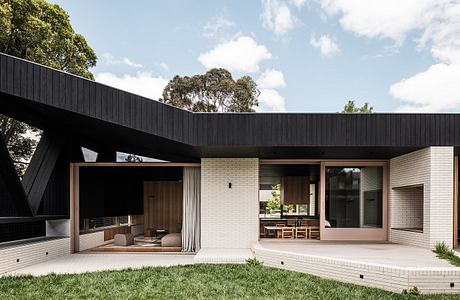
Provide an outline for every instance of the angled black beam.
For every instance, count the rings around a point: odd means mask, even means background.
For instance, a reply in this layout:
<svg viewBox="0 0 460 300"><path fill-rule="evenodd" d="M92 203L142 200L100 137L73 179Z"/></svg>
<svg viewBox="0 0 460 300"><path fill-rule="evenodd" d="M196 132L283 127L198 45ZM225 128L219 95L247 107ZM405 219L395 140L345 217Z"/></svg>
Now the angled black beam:
<svg viewBox="0 0 460 300"><path fill-rule="evenodd" d="M64 139L57 135L45 131L37 147L24 176L22 182L25 193L29 201L32 212L35 216L38 210L44 193L54 169L63 145L64 143Z"/></svg>
<svg viewBox="0 0 460 300"><path fill-rule="evenodd" d="M116 152L115 150L103 148L99 148L96 152L97 152L97 156L96 161L99 162L116 162L117 157Z"/></svg>
<svg viewBox="0 0 460 300"><path fill-rule="evenodd" d="M33 214L26 195L20 180L16 172L13 161L10 156L6 145L2 137L0 137L0 175L11 198L13 202L14 207L15 215L22 216L32 216Z"/></svg>

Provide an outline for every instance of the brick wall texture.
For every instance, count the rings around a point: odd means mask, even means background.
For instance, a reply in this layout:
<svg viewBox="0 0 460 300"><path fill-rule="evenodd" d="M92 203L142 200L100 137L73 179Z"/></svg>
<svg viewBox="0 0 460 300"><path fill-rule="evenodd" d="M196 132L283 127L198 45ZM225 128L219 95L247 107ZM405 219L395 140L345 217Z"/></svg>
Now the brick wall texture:
<svg viewBox="0 0 460 300"><path fill-rule="evenodd" d="M5 245L0 249L0 274L7 272L12 271L32 265L47 261L61 256L70 254L70 238L58 238L46 240L45 241L41 240L34 241L34 240L18 244L13 243L11 246Z"/></svg>
<svg viewBox="0 0 460 300"><path fill-rule="evenodd" d="M201 163L201 248L250 248L251 243L258 240L258 192L259 160L256 158L202 158ZM228 186L231 182L231 188Z"/></svg>
<svg viewBox="0 0 460 300"><path fill-rule="evenodd" d="M453 234L453 147L429 147L391 159L390 166L389 225L390 225L389 234L390 241L398 243L418 246L432 249L437 242L444 242L452 248ZM415 185L423 186L423 207L419 195L414 191L393 188L409 187ZM391 229L396 228L416 226L423 223L423 233ZM420 216L420 210L423 210L423 216Z"/></svg>

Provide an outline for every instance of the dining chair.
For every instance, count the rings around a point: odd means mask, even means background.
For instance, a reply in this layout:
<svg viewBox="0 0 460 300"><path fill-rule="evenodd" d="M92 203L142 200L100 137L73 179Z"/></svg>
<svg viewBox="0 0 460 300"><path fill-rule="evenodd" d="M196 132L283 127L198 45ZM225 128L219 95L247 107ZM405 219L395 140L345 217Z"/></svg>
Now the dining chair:
<svg viewBox="0 0 460 300"><path fill-rule="evenodd" d="M276 222L275 227L281 228L287 226L283 223L277 223ZM281 230L276 230L276 238L281 238L282 235Z"/></svg>
<svg viewBox="0 0 460 300"><path fill-rule="evenodd" d="M296 239L307 239L307 227L297 227L296 230L296 236L295 234Z"/></svg>
<svg viewBox="0 0 460 300"><path fill-rule="evenodd" d="M308 238L313 239L319 239L320 237L320 231L319 226L311 226L307 229L309 230Z"/></svg>
<svg viewBox="0 0 460 300"><path fill-rule="evenodd" d="M268 235L268 233L266 229L265 228L266 223L265 225L263 222L260 222L259 233L260 238L266 238Z"/></svg>
<svg viewBox="0 0 460 300"><path fill-rule="evenodd" d="M282 227L281 231L281 235L282 239L294 239L295 237L295 228L293 227Z"/></svg>

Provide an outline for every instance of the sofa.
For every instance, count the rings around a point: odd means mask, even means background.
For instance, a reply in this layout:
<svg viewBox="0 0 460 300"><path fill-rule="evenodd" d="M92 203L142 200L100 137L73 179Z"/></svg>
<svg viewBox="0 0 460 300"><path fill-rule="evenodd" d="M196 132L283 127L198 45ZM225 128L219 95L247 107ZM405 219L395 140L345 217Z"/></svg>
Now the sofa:
<svg viewBox="0 0 460 300"><path fill-rule="evenodd" d="M181 233L171 233L167 234L163 237L161 239L161 247L182 247L182 240Z"/></svg>

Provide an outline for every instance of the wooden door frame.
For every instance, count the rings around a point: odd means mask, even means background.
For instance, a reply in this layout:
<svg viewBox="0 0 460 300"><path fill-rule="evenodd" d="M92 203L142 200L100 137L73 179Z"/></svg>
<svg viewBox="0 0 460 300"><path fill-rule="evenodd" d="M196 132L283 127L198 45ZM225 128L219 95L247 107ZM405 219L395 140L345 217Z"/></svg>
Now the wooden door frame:
<svg viewBox="0 0 460 300"><path fill-rule="evenodd" d="M335 161L330 160L321 162L320 177L320 240L369 240L384 241L388 240L388 210L389 164L387 160L381 161L352 161L354 160L346 161L340 160ZM326 171L325 172L326 167L365 167L368 166L379 166L383 167L382 206L382 228L325 228L325 221Z"/></svg>
<svg viewBox="0 0 460 300"><path fill-rule="evenodd" d="M70 163L70 229L70 233L71 253L78 253L80 248L79 242L80 238L79 223L79 207L80 197L79 193L80 187L80 167L200 167L201 163L187 163L165 162L145 162L139 163L117 162L102 163L100 162L81 162L77 163Z"/></svg>

